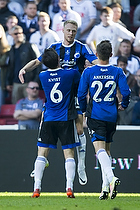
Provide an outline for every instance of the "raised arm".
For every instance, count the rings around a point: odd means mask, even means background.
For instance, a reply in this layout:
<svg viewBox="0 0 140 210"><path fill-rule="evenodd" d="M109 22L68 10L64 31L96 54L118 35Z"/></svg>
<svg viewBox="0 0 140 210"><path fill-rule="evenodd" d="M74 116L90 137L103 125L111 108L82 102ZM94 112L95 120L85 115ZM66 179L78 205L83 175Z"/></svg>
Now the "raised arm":
<svg viewBox="0 0 140 210"><path fill-rule="evenodd" d="M41 62L37 59L33 59L35 60L32 60L23 67L19 72L19 78L22 84L23 82L24 84L24 79L23 75L27 72L29 72L33 70L41 64Z"/></svg>

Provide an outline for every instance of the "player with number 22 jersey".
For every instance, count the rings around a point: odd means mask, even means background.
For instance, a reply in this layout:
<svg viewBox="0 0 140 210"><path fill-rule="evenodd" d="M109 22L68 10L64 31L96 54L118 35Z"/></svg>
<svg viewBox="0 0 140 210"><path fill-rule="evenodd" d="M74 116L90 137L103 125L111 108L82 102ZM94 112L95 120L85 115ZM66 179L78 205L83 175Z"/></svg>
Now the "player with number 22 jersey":
<svg viewBox="0 0 140 210"><path fill-rule="evenodd" d="M95 66L87 68L83 73L79 86L79 90L78 95L79 99L80 107L84 113L86 110L86 116L94 119L108 121L112 122L116 122L117 118L117 104L116 91L116 87L120 86L119 87L123 96L122 101L122 107L125 108L128 106L129 102L129 95L130 93L129 88L127 84L126 77L123 72L122 69L111 65L95 65ZM87 107L87 111L86 109L87 101L86 103L85 95L87 95L88 87L89 89L90 99ZM83 85L84 82L84 87Z"/></svg>

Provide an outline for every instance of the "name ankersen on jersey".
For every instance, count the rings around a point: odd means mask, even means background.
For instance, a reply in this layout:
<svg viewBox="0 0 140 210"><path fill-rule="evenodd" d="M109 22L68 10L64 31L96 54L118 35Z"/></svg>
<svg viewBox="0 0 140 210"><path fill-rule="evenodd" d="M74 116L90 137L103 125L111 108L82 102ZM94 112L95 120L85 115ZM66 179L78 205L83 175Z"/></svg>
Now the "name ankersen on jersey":
<svg viewBox="0 0 140 210"><path fill-rule="evenodd" d="M57 78L50 78L49 77L48 82L59 82L61 78L59 77Z"/></svg>
<svg viewBox="0 0 140 210"><path fill-rule="evenodd" d="M96 75L98 76L94 76L93 79L114 79L114 76L110 75Z"/></svg>

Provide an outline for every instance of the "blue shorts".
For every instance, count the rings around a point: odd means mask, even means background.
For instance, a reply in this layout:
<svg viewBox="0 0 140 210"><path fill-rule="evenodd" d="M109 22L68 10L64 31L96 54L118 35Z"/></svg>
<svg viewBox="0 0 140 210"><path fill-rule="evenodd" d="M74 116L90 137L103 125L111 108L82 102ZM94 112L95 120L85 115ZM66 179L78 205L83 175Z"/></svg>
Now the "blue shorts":
<svg viewBox="0 0 140 210"><path fill-rule="evenodd" d="M113 138L112 140L114 134L116 130L116 123L112 122L97 120L98 119L87 118L87 125L89 129L89 134L91 138L91 140L92 142L97 141L105 141L107 143L113 142Z"/></svg>

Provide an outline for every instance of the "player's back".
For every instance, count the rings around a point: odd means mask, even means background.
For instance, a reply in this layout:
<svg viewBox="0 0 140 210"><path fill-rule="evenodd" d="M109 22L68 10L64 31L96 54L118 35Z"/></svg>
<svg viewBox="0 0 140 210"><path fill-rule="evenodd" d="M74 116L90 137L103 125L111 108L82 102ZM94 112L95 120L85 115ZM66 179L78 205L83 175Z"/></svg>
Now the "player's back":
<svg viewBox="0 0 140 210"><path fill-rule="evenodd" d="M59 68L55 70L49 70L41 72L39 76L41 81L42 86L44 90L47 102L45 104L46 109L45 110L44 117L44 121L65 121L69 120L74 119L77 117L77 113L75 107L75 101L74 97L75 89L77 89L80 77L80 75L78 71L71 69L64 70L64 69Z"/></svg>
<svg viewBox="0 0 140 210"><path fill-rule="evenodd" d="M95 119L107 121L115 122L117 118L117 106L116 89L118 85L124 97L128 94L129 96L129 88L127 84L126 78L121 68L116 67L109 65L99 66L101 65L97 65L86 69L85 74L85 76L89 82L90 99L89 104L87 110L87 116Z"/></svg>

